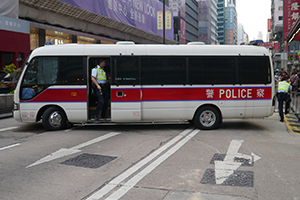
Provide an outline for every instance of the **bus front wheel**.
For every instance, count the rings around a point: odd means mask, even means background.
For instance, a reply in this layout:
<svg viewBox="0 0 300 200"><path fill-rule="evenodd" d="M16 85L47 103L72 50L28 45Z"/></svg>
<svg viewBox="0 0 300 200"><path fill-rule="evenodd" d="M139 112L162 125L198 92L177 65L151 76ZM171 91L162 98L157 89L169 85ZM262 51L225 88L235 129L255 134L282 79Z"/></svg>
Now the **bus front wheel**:
<svg viewBox="0 0 300 200"><path fill-rule="evenodd" d="M44 111L42 121L43 124L46 129L52 131L56 130L60 130L66 128L67 123L67 119L65 114L62 110L62 109L55 107L49 107Z"/></svg>
<svg viewBox="0 0 300 200"><path fill-rule="evenodd" d="M221 116L218 110L215 108L211 106L205 106L197 110L197 111L194 118L194 123L199 129L206 130L214 129L218 126L221 119Z"/></svg>

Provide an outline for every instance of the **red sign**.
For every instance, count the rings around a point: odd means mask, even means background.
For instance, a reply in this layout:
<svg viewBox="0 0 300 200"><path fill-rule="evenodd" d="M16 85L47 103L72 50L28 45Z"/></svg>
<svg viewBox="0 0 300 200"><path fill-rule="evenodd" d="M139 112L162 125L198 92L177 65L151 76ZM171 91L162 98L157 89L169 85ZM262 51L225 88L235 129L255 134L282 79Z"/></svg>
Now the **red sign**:
<svg viewBox="0 0 300 200"><path fill-rule="evenodd" d="M274 51L280 51L280 43L278 42L279 43L275 43L274 46Z"/></svg>
<svg viewBox="0 0 300 200"><path fill-rule="evenodd" d="M287 40L287 36L290 31L297 20L299 18L300 14L300 0L284 0L284 24L284 38L285 42Z"/></svg>

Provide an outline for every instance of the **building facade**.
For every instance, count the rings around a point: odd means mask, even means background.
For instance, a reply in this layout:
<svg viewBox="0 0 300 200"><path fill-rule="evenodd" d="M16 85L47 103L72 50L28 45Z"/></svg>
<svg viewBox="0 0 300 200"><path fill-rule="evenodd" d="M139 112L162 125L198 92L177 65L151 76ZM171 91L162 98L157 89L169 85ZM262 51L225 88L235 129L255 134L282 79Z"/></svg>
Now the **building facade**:
<svg viewBox="0 0 300 200"><path fill-rule="evenodd" d="M163 2L156 0L146 2L142 1L128 1L118 0L114 1L106 0L101 1L95 0L90 0L88 4L80 0L45 0L41 1L31 0L0 0L0 71L7 65L13 63L18 67L22 64L15 60L19 58L25 59L30 51L38 47L45 45L46 42L50 41L54 44L81 43L82 44L115 43L118 41L130 40L136 43L143 43L148 44L163 43L163 30L161 21L163 6ZM165 39L167 44L178 44L174 39L174 31L172 14L171 10L167 7L168 0L166 0L166 22ZM6 13L11 10L15 13ZM111 2L118 2L116 4Z"/></svg>
<svg viewBox="0 0 300 200"><path fill-rule="evenodd" d="M217 7L217 1L215 0L201 0L197 3L199 3L199 41L203 42L206 44L217 44L218 42L218 31L217 22L218 18Z"/></svg>
<svg viewBox="0 0 300 200"><path fill-rule="evenodd" d="M217 5L217 11L218 15L217 20L217 24L218 32L217 30L218 35L217 39L219 44L225 44L225 0L218 0Z"/></svg>
<svg viewBox="0 0 300 200"><path fill-rule="evenodd" d="M185 13L186 25L186 43L196 41L198 41L198 2L195 0L186 0L185 8L186 14Z"/></svg>
<svg viewBox="0 0 300 200"><path fill-rule="evenodd" d="M24 20L18 19L18 11L19 9L18 0L4 0L0 2L0 70L3 70L4 67L13 63L16 67L20 67L22 63L21 61L26 59L28 53L30 53L30 26L29 22Z"/></svg>
<svg viewBox="0 0 300 200"><path fill-rule="evenodd" d="M198 41L198 4L196 0L169 0L169 5L173 12L174 28L174 40L181 44L185 44L189 42L196 41Z"/></svg>
<svg viewBox="0 0 300 200"><path fill-rule="evenodd" d="M283 44L284 40L283 42L283 0L272 0L271 9L271 34L270 39L273 41L277 41L281 44ZM281 48L281 51L283 51L283 45Z"/></svg>
<svg viewBox="0 0 300 200"><path fill-rule="evenodd" d="M238 40L237 38L238 42L236 42L240 45L241 43L245 43L248 42L244 39L246 38L245 35L247 33L245 33L243 25L240 23L238 25Z"/></svg>
<svg viewBox="0 0 300 200"><path fill-rule="evenodd" d="M237 45L237 16L235 0L228 0L227 3L227 5L225 9L225 44L230 45Z"/></svg>

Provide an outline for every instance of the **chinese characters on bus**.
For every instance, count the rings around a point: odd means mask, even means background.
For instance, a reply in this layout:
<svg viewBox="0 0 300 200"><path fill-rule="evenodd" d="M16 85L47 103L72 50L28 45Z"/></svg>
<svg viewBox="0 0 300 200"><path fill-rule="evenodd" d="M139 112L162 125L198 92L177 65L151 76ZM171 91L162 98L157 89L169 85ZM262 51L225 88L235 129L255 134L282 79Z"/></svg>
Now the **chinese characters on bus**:
<svg viewBox="0 0 300 200"><path fill-rule="evenodd" d="M206 89L206 95L207 99L256 99L265 98L265 89L263 88L230 88L228 89L219 88L215 89Z"/></svg>

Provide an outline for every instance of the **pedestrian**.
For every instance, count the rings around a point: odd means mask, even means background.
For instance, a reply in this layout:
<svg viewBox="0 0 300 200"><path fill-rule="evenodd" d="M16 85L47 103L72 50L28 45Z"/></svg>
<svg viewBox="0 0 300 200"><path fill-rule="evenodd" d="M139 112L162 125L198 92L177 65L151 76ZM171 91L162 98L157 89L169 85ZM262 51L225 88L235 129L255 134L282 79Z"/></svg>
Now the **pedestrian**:
<svg viewBox="0 0 300 200"><path fill-rule="evenodd" d="M291 100L289 96L289 92L291 88L290 83L289 85L289 80L287 76L286 76L281 79L283 80L278 83L278 92L277 96L278 100L278 107L280 119L280 122L282 122L284 121L283 110L283 104L285 101L285 114L287 114L289 109L289 105Z"/></svg>
<svg viewBox="0 0 300 200"><path fill-rule="evenodd" d="M109 91L109 85L107 79L106 73L104 70L106 63L104 59L101 59L99 63L92 71L92 78L91 76L93 91L94 89L94 94L96 95L98 104L94 113L94 118L97 120L99 120L99 115L101 112L101 118L106 119L106 112L108 107Z"/></svg>
<svg viewBox="0 0 300 200"><path fill-rule="evenodd" d="M281 82L283 79L283 77L287 77L288 76L287 72L283 72L283 73L280 80Z"/></svg>
<svg viewBox="0 0 300 200"><path fill-rule="evenodd" d="M296 72L293 72L291 77L290 78L290 83L292 86L292 92L294 96L294 93L298 91L298 86L299 78Z"/></svg>
<svg viewBox="0 0 300 200"><path fill-rule="evenodd" d="M280 75L279 69L276 69L275 78L276 85L278 83L281 78L281 73Z"/></svg>

